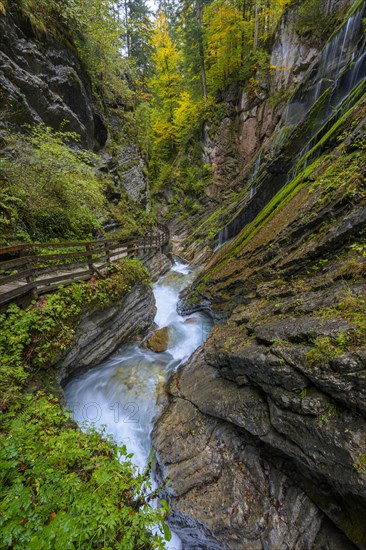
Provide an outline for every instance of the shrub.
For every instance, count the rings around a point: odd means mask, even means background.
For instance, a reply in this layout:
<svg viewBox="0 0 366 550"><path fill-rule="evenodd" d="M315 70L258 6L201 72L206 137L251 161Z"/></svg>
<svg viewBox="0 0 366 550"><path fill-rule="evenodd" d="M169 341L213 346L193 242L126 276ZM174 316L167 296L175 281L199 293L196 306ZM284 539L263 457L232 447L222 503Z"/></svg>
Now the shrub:
<svg viewBox="0 0 366 550"><path fill-rule="evenodd" d="M149 284L149 271L136 259L124 259L112 266L110 276L103 280L92 279L86 283L75 283L38 301L24 310L13 304L8 309L5 314L0 315L0 324L2 328L0 332L0 409L5 410L14 405L30 372L40 368L45 368L51 363L55 361L60 354L72 341L81 312L87 305L94 305L100 308L106 307L112 303L117 303L136 284Z"/></svg>
<svg viewBox="0 0 366 550"><path fill-rule="evenodd" d="M26 230L31 238L43 241L55 238L88 238L99 227L105 204L103 193L103 182L95 167L98 157L88 151L72 149L69 144L78 141L78 135L70 132L55 131L41 124L32 128L29 135L13 135L8 139L7 148L8 156L0 162L1 196L11 214L7 216L8 223L13 224L13 231Z"/></svg>
<svg viewBox="0 0 366 550"><path fill-rule="evenodd" d="M41 392L35 395L24 396L20 412L5 415L1 420L0 449L0 531L0 548L28 549L95 548L116 548L127 550L157 548L164 548L163 539L158 535L152 536L150 529L156 524L169 536L168 528L162 523L167 511L163 508L156 510L149 505L145 493L151 488L147 476L137 475L125 447L119 448L111 441L92 430L83 434L70 419L68 412L61 409L56 399Z"/></svg>

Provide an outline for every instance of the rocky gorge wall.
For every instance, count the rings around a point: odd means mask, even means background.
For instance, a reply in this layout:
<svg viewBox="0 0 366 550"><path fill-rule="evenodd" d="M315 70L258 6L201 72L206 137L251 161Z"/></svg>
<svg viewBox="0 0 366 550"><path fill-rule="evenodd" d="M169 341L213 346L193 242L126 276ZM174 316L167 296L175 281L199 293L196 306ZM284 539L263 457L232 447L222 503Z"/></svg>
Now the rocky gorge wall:
<svg viewBox="0 0 366 550"><path fill-rule="evenodd" d="M124 190L133 201L145 208L150 208L149 188L145 172L145 165L136 143L127 138L126 143L114 143L115 139L113 133L120 134L124 132L124 123L119 111L125 107L121 104L112 105L93 91L90 78L74 46L66 36L62 38L51 30L47 35L37 34L30 23L10 1L5 14L0 13L0 136L25 131L24 125L42 123L56 130L63 129L80 135L80 144L85 148L102 153L101 170L112 174L117 190ZM107 231L115 229L118 225L113 219L106 227ZM120 197L107 197L112 201ZM114 153L109 152L112 143Z"/></svg>
<svg viewBox="0 0 366 550"><path fill-rule="evenodd" d="M108 134L102 115L98 110L93 100L90 81L86 72L71 45L49 37L41 39L36 37L29 22L25 19L13 8L8 8L6 15L0 15L1 50L0 55L0 94L3 112L0 123L1 130L21 130L23 124L42 122L56 129L67 120L67 130L76 132L80 135L82 144L92 149L102 147L106 142Z"/></svg>
<svg viewBox="0 0 366 550"><path fill-rule="evenodd" d="M183 297L181 312L206 310L219 321L205 345L168 383L166 403L153 433L160 479L171 479L166 494L172 510L171 522L189 548L335 548L366 548L365 512L366 508L365 331L366 275L364 233L366 210L364 183L366 158L364 149L353 148L350 142L348 154L340 144L330 155L320 160L297 189L287 192L260 223L243 230L236 239L217 254ZM364 101L354 116L355 135L364 135L366 110ZM327 526L327 544L318 542L323 537L322 524ZM342 539L339 529L350 539L347 543ZM313 513L314 524L307 524ZM325 516L334 524L331 528Z"/></svg>
<svg viewBox="0 0 366 550"><path fill-rule="evenodd" d="M144 337L153 324L156 311L155 299L151 286L135 284L132 288L119 302L111 304L103 308L96 306L87 307L82 313L72 341L67 348L52 366L58 382L63 385L72 377L99 364L124 344L130 342L136 338ZM152 282L156 282L158 278L165 274L171 268L171 261L163 251L155 251L141 253L139 258L148 270Z"/></svg>
<svg viewBox="0 0 366 550"><path fill-rule="evenodd" d="M362 20L365 8L364 3L344 0L337 2L326 2L326 12L333 23L316 36L309 30L308 34L301 34L298 29L300 4L292 3L282 18L268 50L268 64L256 71L250 80L240 85L231 86L220 98L217 108L222 111L219 122L212 120L206 122L202 137L203 161L212 167L213 182L205 191L204 212L197 215L194 224L188 227L172 219L172 233L178 232L180 236L177 246L177 253L197 263L209 257L215 247L236 235L244 225L251 222L296 171L301 160L306 163L308 152L317 145L332 126L335 119L340 118L360 96L350 91L365 78L365 46Z"/></svg>
<svg viewBox="0 0 366 550"><path fill-rule="evenodd" d="M159 480L169 480L165 491L171 510L170 522L187 548L302 549L331 549L366 548L366 435L365 400L366 290L365 233L366 99L364 87L346 113L332 119L326 131L327 140L321 150L289 176L284 163L278 173L280 185L244 226L238 235L214 254L192 286L182 295L181 313L203 310L211 314L217 323L205 345L168 381L153 435L157 460L156 473ZM293 82L306 88L307 82L301 74L315 75L319 70L319 50L300 49L291 63L300 70L283 74L278 86ZM242 122L247 130L254 125L256 137L262 133L264 120L258 98L257 110ZM251 152L242 150L246 163L255 158L256 145ZM300 123L291 139L306 131ZM277 116L286 118L285 101ZM283 33L274 44L287 44ZM273 127L267 142L272 144L276 131Z"/></svg>
<svg viewBox="0 0 366 550"><path fill-rule="evenodd" d="M239 114L240 120L239 131L240 155L244 171L236 177L236 185L245 184L241 207L236 207L237 212L217 236L217 243L221 243L237 234L244 225L250 223L275 194L295 175L322 151L329 129L355 104L365 91L366 68L365 63L366 48L362 21L366 7L361 2L357 9L345 17L344 24L335 31L323 48L313 47L296 33L297 8L289 11L283 19L273 45L270 63L272 69L271 76L267 82L259 83L254 99L244 92L240 100ZM329 6L329 14L343 6Z"/></svg>
<svg viewBox="0 0 366 550"><path fill-rule="evenodd" d="M156 311L154 295L151 288L147 286L135 285L131 291L126 294L119 303L111 305L105 308L92 307L86 309L82 314L72 342L62 356L52 367L56 373L56 377L59 383L63 384L74 375L79 374L91 367L96 366L109 356L120 346L139 336L143 336L149 329L153 321Z"/></svg>

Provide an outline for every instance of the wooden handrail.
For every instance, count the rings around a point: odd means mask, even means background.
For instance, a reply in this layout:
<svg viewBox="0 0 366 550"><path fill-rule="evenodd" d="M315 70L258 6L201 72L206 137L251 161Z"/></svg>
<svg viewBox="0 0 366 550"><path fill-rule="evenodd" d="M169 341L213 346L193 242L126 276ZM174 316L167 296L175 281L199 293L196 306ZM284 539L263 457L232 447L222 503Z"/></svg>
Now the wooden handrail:
<svg viewBox="0 0 366 550"><path fill-rule="evenodd" d="M0 247L0 307L21 296L31 293L34 298L43 293L62 285L90 278L121 257L133 257L137 252L158 249L169 242L169 232L160 225L158 234L151 232L141 237L103 239L85 242L78 242L21 244L12 246ZM79 250L57 253L56 251L50 254L37 254L37 249L53 251L58 248L75 248ZM2 256L18 254L17 258L1 261ZM55 275L46 276L48 272Z"/></svg>
<svg viewBox="0 0 366 550"><path fill-rule="evenodd" d="M0 255L21 252L32 251L38 248L38 249L71 248L75 247L79 248L84 247L88 244L89 245L95 245L93 244L101 245L104 243L108 243L117 242L115 243L125 242L127 243L133 240L139 239L139 237L133 237L131 238L116 238L102 239L90 241L78 241L55 243L26 243L10 246L4 246L0 247Z"/></svg>

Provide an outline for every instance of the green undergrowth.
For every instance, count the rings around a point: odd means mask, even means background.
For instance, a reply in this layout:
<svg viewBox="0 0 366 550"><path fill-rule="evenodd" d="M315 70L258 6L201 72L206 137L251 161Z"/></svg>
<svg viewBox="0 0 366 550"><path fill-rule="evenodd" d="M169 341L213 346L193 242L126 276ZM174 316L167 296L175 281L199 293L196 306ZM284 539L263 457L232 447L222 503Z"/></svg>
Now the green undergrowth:
<svg viewBox="0 0 366 550"><path fill-rule="evenodd" d="M145 232L154 222L154 215L146 211L129 197L125 190L117 186L110 175L102 174L98 169L101 163L101 158L92 152L78 148L80 137L75 132L55 131L42 124L26 127L28 134L7 136L5 154L0 161L0 230L2 243L9 244L16 242L57 242L77 240L91 240L97 231L103 234L103 223L111 218L122 227L113 237L122 237Z"/></svg>
<svg viewBox="0 0 366 550"><path fill-rule="evenodd" d="M350 245L349 249L345 252L343 260L336 273L338 279L359 281L365 279L366 279L366 249L365 234L361 235L361 237L354 243Z"/></svg>
<svg viewBox="0 0 366 550"><path fill-rule="evenodd" d="M146 495L151 489L147 475L137 475L125 448L119 448L109 439L93 430L82 433L70 418L70 413L62 409L54 397L39 391L36 395L27 395L17 402L17 412L7 413L1 418L0 449L0 493L0 548L39 550L74 548L117 548L125 550L164 548L163 537L157 535L152 536L150 530L156 524L170 537L163 521L167 511L163 508L156 510L149 505Z"/></svg>
<svg viewBox="0 0 366 550"><path fill-rule="evenodd" d="M282 106L289 102L290 99L293 95L295 91L294 87L285 88L287 87L283 86L271 95L268 101L269 106L274 110L275 110L281 106Z"/></svg>
<svg viewBox="0 0 366 550"><path fill-rule="evenodd" d="M317 312L317 315L325 319L340 319L348 322L351 328L343 332L335 339L324 338L316 342L315 349L309 353L315 355L319 354L325 357L332 358L344 352L352 351L356 348L366 345L366 320L365 316L366 304L366 293L354 292L348 288L343 294L338 302L335 306L322 309Z"/></svg>
<svg viewBox="0 0 366 550"><path fill-rule="evenodd" d="M323 42L339 22L339 15L332 13L326 13L324 1L318 0L305 0L299 5L298 16L294 28L298 34L318 43L318 44Z"/></svg>
<svg viewBox="0 0 366 550"><path fill-rule="evenodd" d="M241 204L251 186L251 182L247 181L239 191L230 191L223 200L223 204L218 208L212 212L205 212L205 217L193 231L187 239L187 245L190 245L195 242L203 245L208 244L214 247L216 237L220 231L225 225L230 218L229 215L237 211L238 205ZM265 175L260 175L256 180L260 186L260 179Z"/></svg>
<svg viewBox="0 0 366 550"><path fill-rule="evenodd" d="M320 366L325 367L334 359L347 350L346 342L348 342L348 338L345 334L335 339L327 337L319 337L314 340L312 349L307 353L306 358L308 365Z"/></svg>
<svg viewBox="0 0 366 550"><path fill-rule="evenodd" d="M0 399L1 409L5 410L16 404L17 397L22 393L25 381L38 369L46 368L53 363L72 341L82 312L87 307L95 307L102 309L120 301L126 293L130 291L135 284L149 284L150 278L147 270L137 259L123 259L110 267L108 277L102 280L94 278L87 282L75 283L43 298L32 304L24 310L13 304L0 317L0 322L2 329L0 333L1 374L0 383Z"/></svg>
<svg viewBox="0 0 366 550"><path fill-rule="evenodd" d="M169 218L177 214L181 214L185 217L196 214L202 211L202 200L205 196L204 189L212 183L212 166L202 163L202 155L199 142L192 145L187 146L188 152L180 152L169 160L163 160L159 159L150 163L150 175L153 197L157 198L168 189L175 191L171 198L168 199L168 210L167 217Z"/></svg>
<svg viewBox="0 0 366 550"><path fill-rule="evenodd" d="M97 173L96 166L99 157L89 151L72 149L70 144L78 142L79 136L74 132L54 131L42 124L27 128L29 133L25 135L9 135L6 141L6 154L0 161L0 202L4 204L0 217L0 227L3 233L12 235L16 238L24 240L48 240L54 238L86 238L91 236L96 229L100 228L102 215L106 207L103 192L103 178Z"/></svg>
<svg viewBox="0 0 366 550"><path fill-rule="evenodd" d="M64 410L52 391L52 370L50 366L72 341L82 312L91 307L102 309L114 303L119 303L135 284L150 284L149 275L145 267L136 259L125 259L111 267L106 279L71 285L33 303L24 310L12 304L0 318L0 405L2 413L0 419L0 548L30 549L99 548L141 549L164 548L163 536L150 534L152 526L156 524L167 539L171 535L163 520L167 512L167 506L157 510L150 506L147 494L151 490L148 474L137 473L125 448L119 448L107 437L91 429L83 433L70 418L70 413ZM43 381L46 377L49 387L45 389Z"/></svg>

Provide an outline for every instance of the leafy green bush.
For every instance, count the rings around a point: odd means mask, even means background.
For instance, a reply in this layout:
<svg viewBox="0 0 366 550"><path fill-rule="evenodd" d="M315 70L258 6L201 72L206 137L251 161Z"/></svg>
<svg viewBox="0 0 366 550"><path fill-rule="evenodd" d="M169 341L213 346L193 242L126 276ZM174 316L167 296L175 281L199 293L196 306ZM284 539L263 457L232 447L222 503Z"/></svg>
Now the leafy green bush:
<svg viewBox="0 0 366 550"><path fill-rule="evenodd" d="M134 202L123 188L114 182L112 177L101 173L98 169L101 163L100 157L93 153L76 147L79 137L75 132L55 131L42 124L31 127L28 135L12 135L7 138L6 154L0 161L0 225L1 239L4 244L18 240L29 242L40 242L72 240L88 240L94 237L96 230L102 230L102 221L111 219L120 224L119 237L146 233L155 223L155 216L145 211L145 203Z"/></svg>
<svg viewBox="0 0 366 550"><path fill-rule="evenodd" d="M103 194L103 182L95 167L98 157L89 151L70 149L69 142L78 142L78 135L70 132L57 132L41 124L32 128L29 135L14 135L9 137L7 145L8 156L0 161L0 202L4 202L7 209L0 219L3 225L13 225L14 232L20 229L27 232L30 238L43 241L55 238L89 238L100 225L101 217L105 207L105 200Z"/></svg>
<svg viewBox="0 0 366 550"><path fill-rule="evenodd" d="M23 398L20 412L7 414L2 417L0 439L0 548L29 549L40 550L74 548L117 548L125 550L164 548L163 538L159 535L151 536L151 528L157 524L169 539L169 530L163 522L167 507L156 510L149 505L146 493L150 486L147 476L137 474L124 447L119 448L110 440L103 438L93 430L83 434L70 419L70 413L61 409L56 399L40 392Z"/></svg>
<svg viewBox="0 0 366 550"><path fill-rule="evenodd" d="M88 306L106 307L110 304L119 302L127 292L136 284L149 284L149 273L139 260L132 259L123 259L110 267L110 276L103 280L92 279L88 282L73 284L43 298L26 309L21 309L14 304L10 306L5 314L0 315L0 324L2 328L0 332L0 409L5 410L14 405L29 374L40 368L46 368L48 364L54 362L60 354L72 341L82 310Z"/></svg>
<svg viewBox="0 0 366 550"><path fill-rule="evenodd" d="M295 24L295 29L297 33L313 40L319 40L328 36L331 31L336 25L336 16L333 14L326 14L324 10L324 2L321 0L306 0L299 5L298 18Z"/></svg>

